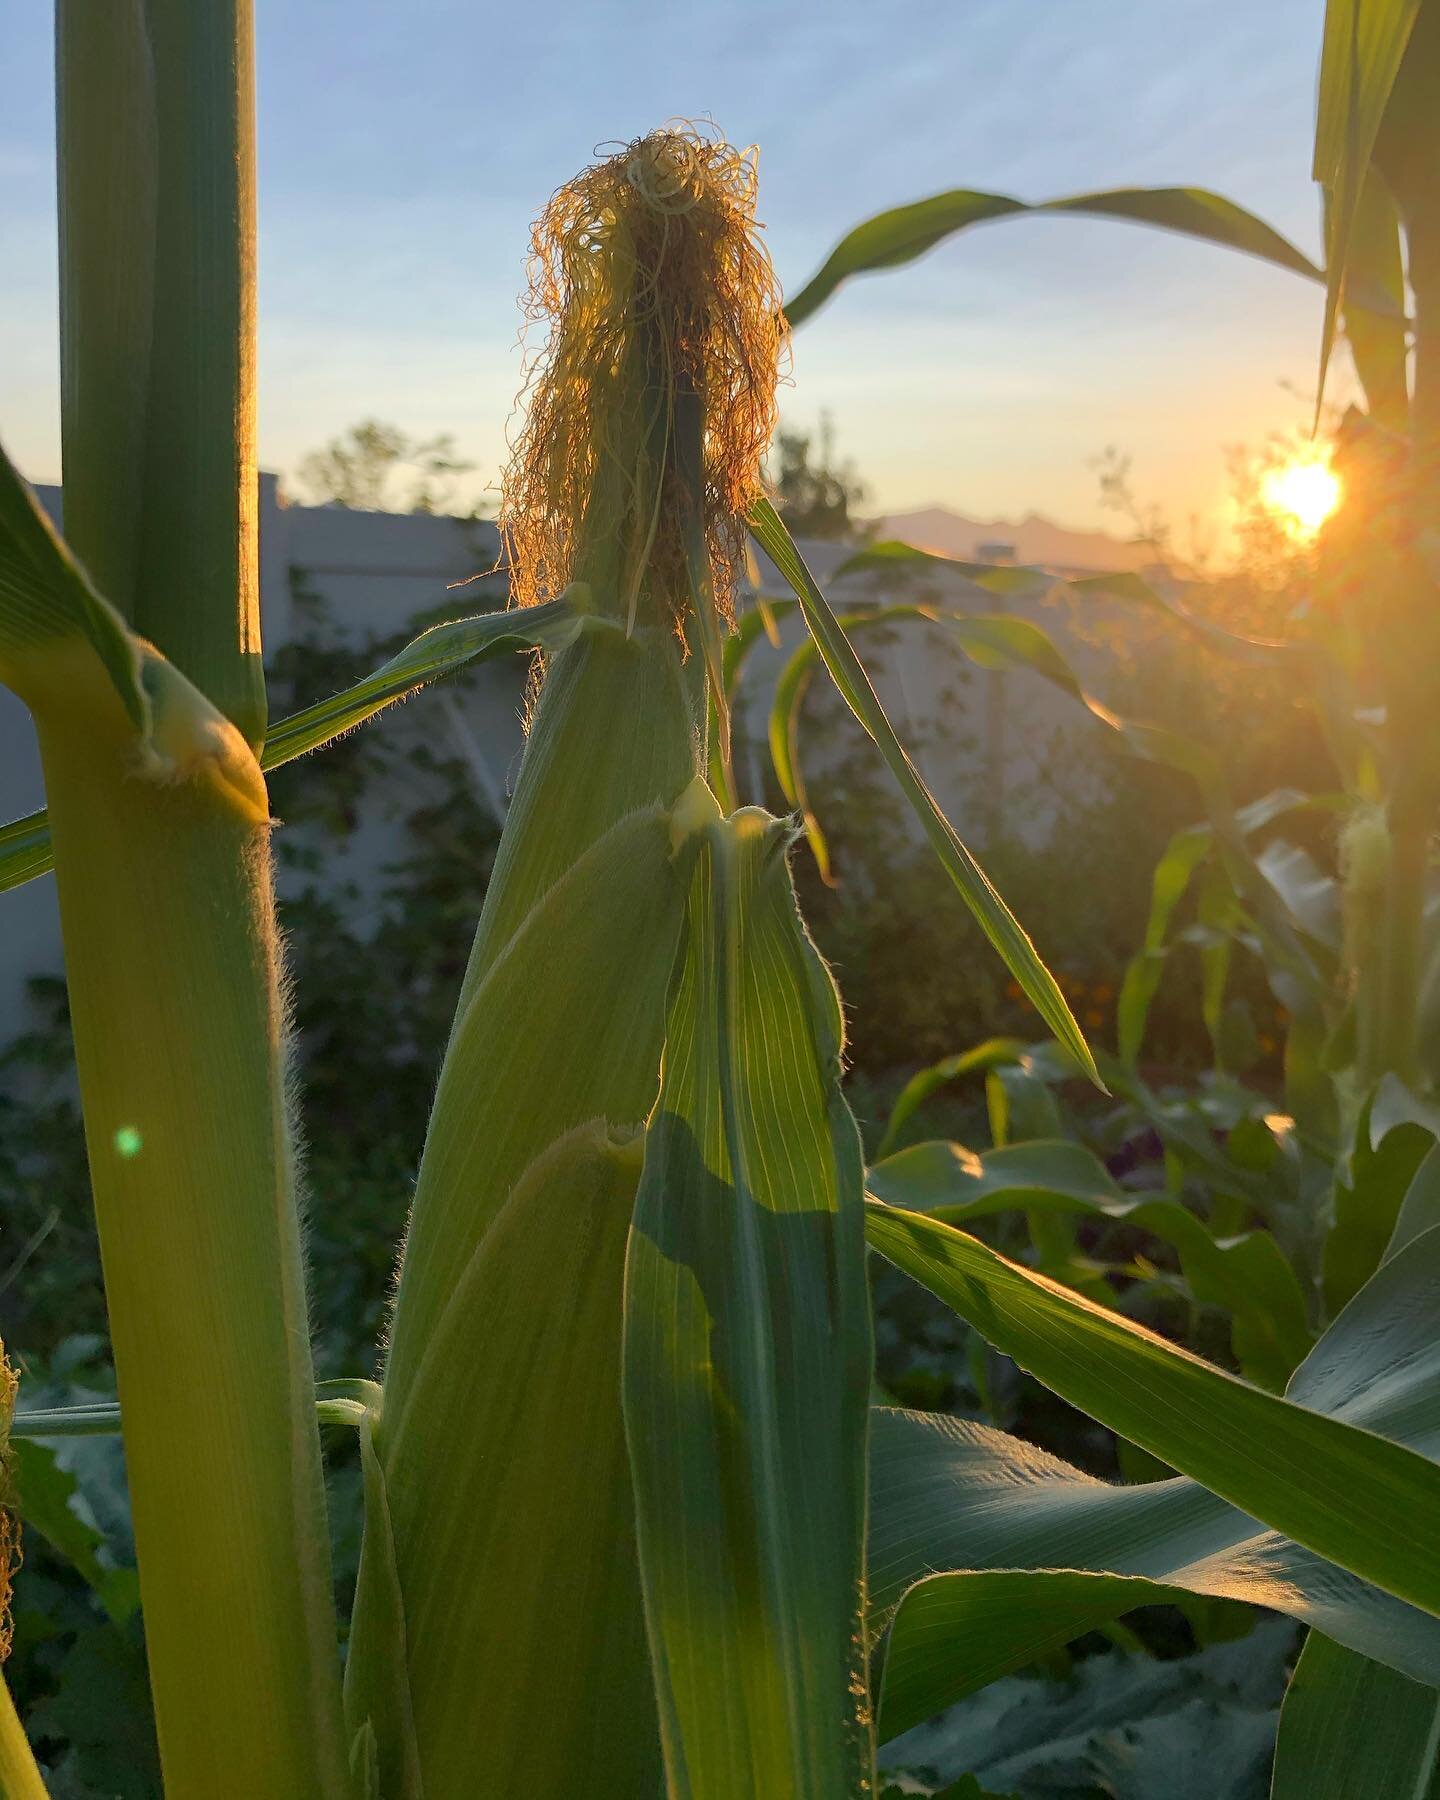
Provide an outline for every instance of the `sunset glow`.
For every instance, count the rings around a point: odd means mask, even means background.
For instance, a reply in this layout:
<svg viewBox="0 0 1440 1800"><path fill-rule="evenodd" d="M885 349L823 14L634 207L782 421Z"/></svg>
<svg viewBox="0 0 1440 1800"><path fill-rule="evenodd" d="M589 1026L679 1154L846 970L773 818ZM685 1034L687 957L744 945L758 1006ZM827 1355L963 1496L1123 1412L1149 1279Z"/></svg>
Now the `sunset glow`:
<svg viewBox="0 0 1440 1800"><path fill-rule="evenodd" d="M1326 459L1314 453L1303 453L1264 473L1260 481L1260 498L1297 539L1312 538L1337 506L1341 496L1341 483Z"/></svg>

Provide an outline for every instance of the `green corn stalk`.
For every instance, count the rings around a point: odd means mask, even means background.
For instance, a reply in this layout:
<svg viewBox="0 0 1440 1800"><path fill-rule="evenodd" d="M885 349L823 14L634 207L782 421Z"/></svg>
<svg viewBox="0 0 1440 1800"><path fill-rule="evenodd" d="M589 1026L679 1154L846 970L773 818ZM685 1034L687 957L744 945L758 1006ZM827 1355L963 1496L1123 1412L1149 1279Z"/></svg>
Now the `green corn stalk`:
<svg viewBox="0 0 1440 1800"><path fill-rule="evenodd" d="M197 9L169 0L60 7L58 18L63 291L63 428L67 521L90 576L51 535L5 464L0 499L0 672L32 709L44 767L91 1173L120 1391L152 1685L167 1792L177 1796L338 1795L346 1792L335 1633L283 1057L283 1028L264 783L251 747L264 732L257 607L253 435L253 163L250 7L243 0Z"/></svg>

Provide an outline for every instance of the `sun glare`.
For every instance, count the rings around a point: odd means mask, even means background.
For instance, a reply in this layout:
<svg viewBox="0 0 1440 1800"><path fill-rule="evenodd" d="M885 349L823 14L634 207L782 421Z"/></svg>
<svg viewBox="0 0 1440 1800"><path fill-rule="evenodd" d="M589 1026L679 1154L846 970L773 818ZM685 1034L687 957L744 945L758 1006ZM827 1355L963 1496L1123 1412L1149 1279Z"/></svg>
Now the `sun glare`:
<svg viewBox="0 0 1440 1800"><path fill-rule="evenodd" d="M1341 495L1340 481L1326 460L1315 455L1302 453L1263 474L1259 486L1260 499L1294 537L1305 539L1313 537L1338 505Z"/></svg>

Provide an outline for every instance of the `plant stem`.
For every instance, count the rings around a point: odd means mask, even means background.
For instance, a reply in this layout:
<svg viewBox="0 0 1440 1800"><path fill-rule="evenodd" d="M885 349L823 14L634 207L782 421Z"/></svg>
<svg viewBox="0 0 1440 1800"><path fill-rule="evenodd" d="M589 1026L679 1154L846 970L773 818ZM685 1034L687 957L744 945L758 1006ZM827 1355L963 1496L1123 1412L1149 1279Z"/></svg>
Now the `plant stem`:
<svg viewBox="0 0 1440 1800"><path fill-rule="evenodd" d="M120 1394L151 1676L167 1795L321 1797L344 1792L338 1673L306 1307L281 1064L281 1017L266 828L200 779L164 788L136 778L129 756L131 732L117 700L88 714L85 729L36 709L54 842L69 989L92 1182Z"/></svg>
<svg viewBox="0 0 1440 1800"><path fill-rule="evenodd" d="M1421 989L1424 922L1430 845L1436 810L1434 790L1422 771L1406 769L1401 775L1389 805L1391 852L1385 897L1384 929L1381 948L1382 992L1374 1074L1390 1071L1412 1086L1419 1080L1419 1005Z"/></svg>
<svg viewBox="0 0 1440 1800"><path fill-rule="evenodd" d="M264 738L265 705L259 612L254 387L255 232L252 0L117 0L98 8L86 0L61 0L56 11L62 286L62 410L66 536L108 599L237 724L253 747Z"/></svg>
<svg viewBox="0 0 1440 1800"><path fill-rule="evenodd" d="M348 1793L321 1467L282 1051L283 1023L263 781L243 744L227 746L245 792L212 780L214 744L234 735L191 694L173 722L187 777L149 781L132 722L94 666L58 655L31 682L49 809L88 1152L120 1392L150 1670L166 1791L175 1800L309 1800ZM121 612L257 744L265 718L258 607L254 422L254 153L251 0L60 1L57 14L65 520L77 552ZM186 687L171 669L150 667L173 695Z"/></svg>

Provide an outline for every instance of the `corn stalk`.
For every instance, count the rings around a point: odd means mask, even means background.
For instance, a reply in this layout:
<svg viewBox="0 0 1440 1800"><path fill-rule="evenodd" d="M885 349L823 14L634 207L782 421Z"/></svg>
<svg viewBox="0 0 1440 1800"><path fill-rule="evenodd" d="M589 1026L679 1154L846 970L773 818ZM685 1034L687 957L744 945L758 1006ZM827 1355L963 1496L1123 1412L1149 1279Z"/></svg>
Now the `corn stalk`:
<svg viewBox="0 0 1440 1800"><path fill-rule="evenodd" d="M176 1795L341 1795L346 1789L328 1553L288 1111L264 783L253 753L264 726L257 602L253 441L253 147L250 7L242 0L199 10L168 0L60 7L58 25L63 292L63 437L68 525L83 565L54 539L5 465L0 671L34 713L45 774L89 1158L121 1398L150 1668L167 1791Z"/></svg>

